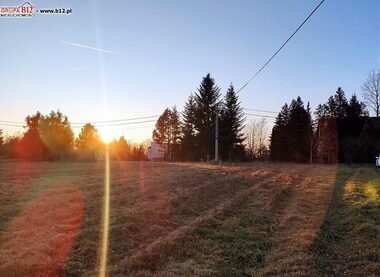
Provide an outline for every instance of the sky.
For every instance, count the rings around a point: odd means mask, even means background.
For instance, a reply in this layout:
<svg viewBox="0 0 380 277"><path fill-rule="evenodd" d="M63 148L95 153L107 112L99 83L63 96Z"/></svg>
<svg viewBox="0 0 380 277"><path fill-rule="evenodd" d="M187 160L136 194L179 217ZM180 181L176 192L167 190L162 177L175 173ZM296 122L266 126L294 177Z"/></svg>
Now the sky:
<svg viewBox="0 0 380 277"><path fill-rule="evenodd" d="M0 34L2 38L0 46L0 120L24 121L25 117L39 111L45 114L58 109L68 116L70 122L88 122L160 115L166 107L176 106L180 112L190 93L195 92L204 75L210 73L224 94L231 82L238 90L281 45L316 6L320 0L257 0L237 1L203 0L181 1L97 1L93 0L71 1L33 1L29 2L38 9L57 8L72 9L72 14L37 14L31 18L0 18ZM319 9L279 54L239 95L242 107L278 112L284 104L299 96L313 108L322 103L341 86L348 96L354 93L360 94L360 88L370 71L380 67L380 6L378 0L326 0ZM139 142L150 138L155 122L148 122L141 124L98 128L102 136L124 136L129 140ZM0 126L8 135L23 132L22 128ZM0 6L18 6L24 1L0 1ZM247 121L261 118L248 116ZM269 126L274 120L268 119Z"/></svg>

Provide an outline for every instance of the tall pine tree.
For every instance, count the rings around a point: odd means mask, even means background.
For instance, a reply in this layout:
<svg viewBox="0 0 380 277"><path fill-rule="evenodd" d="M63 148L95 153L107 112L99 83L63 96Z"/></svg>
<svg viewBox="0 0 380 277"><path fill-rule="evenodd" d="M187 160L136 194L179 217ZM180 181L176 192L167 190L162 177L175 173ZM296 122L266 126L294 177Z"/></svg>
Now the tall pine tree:
<svg viewBox="0 0 380 277"><path fill-rule="evenodd" d="M200 159L205 160L210 160L214 155L214 150L215 142L214 138L215 134L215 113L219 107L220 89L215 83L214 79L208 73L203 79L195 95L196 108L195 119L195 129L197 132L197 153Z"/></svg>
<svg viewBox="0 0 380 277"><path fill-rule="evenodd" d="M196 105L193 94L191 94L188 99L188 100L185 104L183 113L182 114L183 119L181 127L182 131L181 143L180 156L182 160L187 160L192 161L198 158L195 156L196 144L196 137L197 133L195 128L196 112Z"/></svg>
<svg viewBox="0 0 380 277"><path fill-rule="evenodd" d="M276 118L274 126L272 130L270 149L271 153L271 159L275 161L307 162L309 159L311 151L312 133L312 124L310 112L310 108L309 107L305 109L304 104L300 97L292 101L289 107L286 103L283 107L281 111Z"/></svg>
<svg viewBox="0 0 380 277"><path fill-rule="evenodd" d="M276 161L289 161L290 154L289 147L289 134L287 130L288 122L289 124L290 114L289 107L287 103L285 103L275 120L275 121L270 140L270 150L271 160Z"/></svg>
<svg viewBox="0 0 380 277"><path fill-rule="evenodd" d="M368 116L368 112L364 103L359 101L358 100L356 95L354 94L353 94L348 104L346 114L348 118L356 118Z"/></svg>
<svg viewBox="0 0 380 277"><path fill-rule="evenodd" d="M308 110L304 108L304 104L300 97L297 97L297 99L293 100L290 105L290 115L288 127L288 131L290 136L290 148L291 152L290 155L291 161L298 162L306 162L309 160L310 156L312 137L312 127L311 116Z"/></svg>
<svg viewBox="0 0 380 277"><path fill-rule="evenodd" d="M221 112L220 141L220 152L222 159L231 161L238 159L242 159L244 152L244 148L242 144L244 140L244 136L242 132L244 128L244 122L245 120L243 110L241 106L236 93L232 84L231 84L227 91L226 95L225 95Z"/></svg>
<svg viewBox="0 0 380 277"><path fill-rule="evenodd" d="M341 119L346 117L347 115L347 111L348 103L344 92L341 87L338 87L338 88L334 96L335 110L332 114L335 118Z"/></svg>

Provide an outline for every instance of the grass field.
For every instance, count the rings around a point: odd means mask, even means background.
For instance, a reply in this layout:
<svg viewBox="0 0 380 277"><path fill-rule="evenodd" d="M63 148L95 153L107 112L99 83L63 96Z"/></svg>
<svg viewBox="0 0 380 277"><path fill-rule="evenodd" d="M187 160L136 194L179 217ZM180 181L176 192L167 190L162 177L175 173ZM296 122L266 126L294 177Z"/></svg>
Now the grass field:
<svg viewBox="0 0 380 277"><path fill-rule="evenodd" d="M220 166L205 164L130 162L112 162L110 172L110 205L108 255L106 271L109 276L380 276L380 171L372 167L316 166L289 164L258 163L229 166ZM101 250L104 191L104 163L33 163L0 161L0 276L93 276L98 274Z"/></svg>

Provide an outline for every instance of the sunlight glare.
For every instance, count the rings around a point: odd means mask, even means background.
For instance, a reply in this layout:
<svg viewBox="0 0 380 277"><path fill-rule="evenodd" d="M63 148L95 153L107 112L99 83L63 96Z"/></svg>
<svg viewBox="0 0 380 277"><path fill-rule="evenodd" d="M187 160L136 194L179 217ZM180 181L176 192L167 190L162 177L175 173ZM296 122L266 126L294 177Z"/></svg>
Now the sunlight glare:
<svg viewBox="0 0 380 277"><path fill-rule="evenodd" d="M108 244L109 228L110 196L110 166L109 151L109 147L107 143L106 147L105 160L105 172L104 189L103 212L103 219L102 238L102 242L100 252L101 252L100 261L99 277L103 277L106 276L107 257L108 253Z"/></svg>
<svg viewBox="0 0 380 277"><path fill-rule="evenodd" d="M99 133L100 137L103 142L107 144L111 143L115 137L111 130L109 129L111 128L104 128L99 131Z"/></svg>

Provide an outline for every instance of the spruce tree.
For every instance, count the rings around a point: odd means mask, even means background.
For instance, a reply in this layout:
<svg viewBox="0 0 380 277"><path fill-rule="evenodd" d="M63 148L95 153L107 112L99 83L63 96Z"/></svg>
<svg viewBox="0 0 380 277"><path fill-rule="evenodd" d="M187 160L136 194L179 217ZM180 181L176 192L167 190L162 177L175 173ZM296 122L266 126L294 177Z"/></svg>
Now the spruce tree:
<svg viewBox="0 0 380 277"><path fill-rule="evenodd" d="M290 152L289 151L289 134L287 128L289 122L290 116L289 108L287 103L285 103L275 120L275 121L270 140L270 153L272 161L288 161Z"/></svg>
<svg viewBox="0 0 380 277"><path fill-rule="evenodd" d="M181 143L181 127L180 116L176 106L173 106L171 112L170 124L171 128L171 138L172 142L170 152L170 159L173 160L178 160L180 141Z"/></svg>
<svg viewBox="0 0 380 277"><path fill-rule="evenodd" d="M289 122L287 128L287 132L289 132L290 138L290 142L291 157L290 155L291 161L300 162L307 162L309 159L311 143L312 135L312 125L310 113L305 109L304 104L300 97L297 97L297 99L293 100L290 105L290 111Z"/></svg>
<svg viewBox="0 0 380 277"><path fill-rule="evenodd" d="M210 160L214 155L214 149L215 143L214 139L215 133L215 113L219 107L220 89L215 83L214 79L208 73L203 79L195 95L196 108L195 119L195 128L197 132L197 141L198 147L197 149L200 159L205 160Z"/></svg>
<svg viewBox="0 0 380 277"><path fill-rule="evenodd" d="M346 114L348 118L357 118L365 116L368 116L368 112L364 103L363 102L359 102L356 95L354 93L350 99L349 104L348 103Z"/></svg>
<svg viewBox="0 0 380 277"><path fill-rule="evenodd" d="M237 158L242 158L244 152L244 148L242 147L242 143L244 140L244 136L242 132L244 128L244 122L245 120L243 110L241 106L236 93L232 84L231 84L227 91L226 95L225 95L221 112L220 141L221 155L222 159L227 159L230 161Z"/></svg>
<svg viewBox="0 0 380 277"><path fill-rule="evenodd" d="M333 96L330 96L327 102L324 106L325 106L326 112L325 112L328 117L335 117L336 111L336 104Z"/></svg>
<svg viewBox="0 0 380 277"><path fill-rule="evenodd" d="M368 116L368 112L364 103L357 100L357 95L353 94L348 103L344 91L339 86L334 96L330 96L328 100L325 104L319 104L316 109L315 113L317 122L322 118L334 118L338 119L349 118L355 118L363 116Z"/></svg>
<svg viewBox="0 0 380 277"><path fill-rule="evenodd" d="M193 161L192 160L196 159L195 153L196 151L196 135L197 133L195 128L196 112L196 105L193 94L191 94L188 99L188 100L185 104L183 113L182 114L183 119L182 126L181 149L180 151L181 155L181 159Z"/></svg>
<svg viewBox="0 0 380 277"><path fill-rule="evenodd" d="M345 93L339 86L334 96L335 110L332 114L335 118L340 119L345 118L347 114L346 112L347 110L348 103L346 98Z"/></svg>

